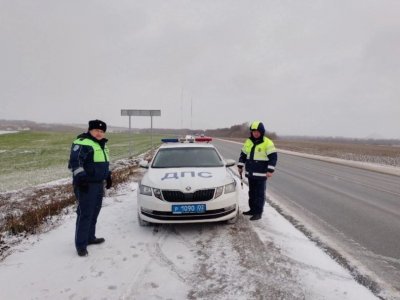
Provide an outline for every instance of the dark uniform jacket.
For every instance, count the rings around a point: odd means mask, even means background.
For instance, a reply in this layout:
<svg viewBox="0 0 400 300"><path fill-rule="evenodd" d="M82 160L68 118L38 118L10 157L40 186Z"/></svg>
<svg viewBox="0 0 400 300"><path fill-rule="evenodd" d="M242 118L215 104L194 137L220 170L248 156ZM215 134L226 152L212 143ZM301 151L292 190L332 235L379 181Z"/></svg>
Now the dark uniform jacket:
<svg viewBox="0 0 400 300"><path fill-rule="evenodd" d="M73 184L77 184L82 181L87 182L101 182L110 176L109 165L109 151L106 145L107 139L103 138L100 142L88 133L84 133L79 135L72 145L71 148L70 158L68 166L73 174Z"/></svg>

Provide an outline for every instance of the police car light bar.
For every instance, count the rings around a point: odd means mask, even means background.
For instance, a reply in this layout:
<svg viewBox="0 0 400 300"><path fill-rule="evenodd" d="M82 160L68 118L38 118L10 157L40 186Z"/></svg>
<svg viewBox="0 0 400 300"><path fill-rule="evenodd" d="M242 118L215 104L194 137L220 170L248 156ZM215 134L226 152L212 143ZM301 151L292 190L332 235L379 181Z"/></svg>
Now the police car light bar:
<svg viewBox="0 0 400 300"><path fill-rule="evenodd" d="M196 137L195 140L197 142L208 142L212 141L212 138L210 137Z"/></svg>
<svg viewBox="0 0 400 300"><path fill-rule="evenodd" d="M179 139L177 138L164 138L160 140L164 143L174 143L179 142Z"/></svg>
<svg viewBox="0 0 400 300"><path fill-rule="evenodd" d="M194 138L164 138L160 140L164 143L175 143L180 142L182 143L187 142L191 143L196 142L208 142L212 141L212 138L210 137L198 137Z"/></svg>

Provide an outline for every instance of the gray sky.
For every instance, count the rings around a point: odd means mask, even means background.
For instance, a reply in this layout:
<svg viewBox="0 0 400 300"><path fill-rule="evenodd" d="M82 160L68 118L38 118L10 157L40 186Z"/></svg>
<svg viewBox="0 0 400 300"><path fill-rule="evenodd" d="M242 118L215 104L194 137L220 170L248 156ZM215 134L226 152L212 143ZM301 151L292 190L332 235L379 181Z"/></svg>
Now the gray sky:
<svg viewBox="0 0 400 300"><path fill-rule="evenodd" d="M196 128L200 129L226 127L258 119L264 122L267 129L281 135L306 135L360 137L400 138L400 0L328 0L200 1L172 1L40 0L0 0L0 119L24 119L48 123L87 123L88 119L99 118L114 126L128 126L128 118L120 116L120 109L161 109L162 116L153 119L156 128ZM150 119L133 118L133 127L149 127Z"/></svg>

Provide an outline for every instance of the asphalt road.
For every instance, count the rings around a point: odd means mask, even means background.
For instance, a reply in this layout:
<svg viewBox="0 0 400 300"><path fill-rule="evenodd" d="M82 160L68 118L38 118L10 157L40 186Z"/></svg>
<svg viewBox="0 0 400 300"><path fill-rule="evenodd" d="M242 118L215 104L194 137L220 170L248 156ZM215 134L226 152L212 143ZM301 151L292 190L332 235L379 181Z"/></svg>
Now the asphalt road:
<svg viewBox="0 0 400 300"><path fill-rule="evenodd" d="M326 243L352 262L362 273L375 279L381 287L389 289L396 294L400 295L400 177L332 163L280 153L277 169L273 177L268 183L268 194L272 195L272 201L281 207L283 211L301 222ZM241 145L217 140L213 142L224 157L238 160Z"/></svg>

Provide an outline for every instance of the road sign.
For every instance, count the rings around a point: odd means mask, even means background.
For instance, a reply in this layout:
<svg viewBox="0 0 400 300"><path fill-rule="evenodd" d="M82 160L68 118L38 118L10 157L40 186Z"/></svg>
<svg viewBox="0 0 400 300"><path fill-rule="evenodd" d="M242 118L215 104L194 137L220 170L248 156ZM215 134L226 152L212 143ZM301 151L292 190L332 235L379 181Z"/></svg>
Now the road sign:
<svg viewBox="0 0 400 300"><path fill-rule="evenodd" d="M134 116L150 116L151 118L151 148L153 148L153 116L161 116L161 110L148 110L128 109L121 109L121 116L129 116L129 131L131 134L131 117ZM129 143L129 156L131 159L132 155L132 149L131 140Z"/></svg>
<svg viewBox="0 0 400 300"><path fill-rule="evenodd" d="M144 110L126 109L122 109L121 112L121 116L161 116L161 110Z"/></svg>

